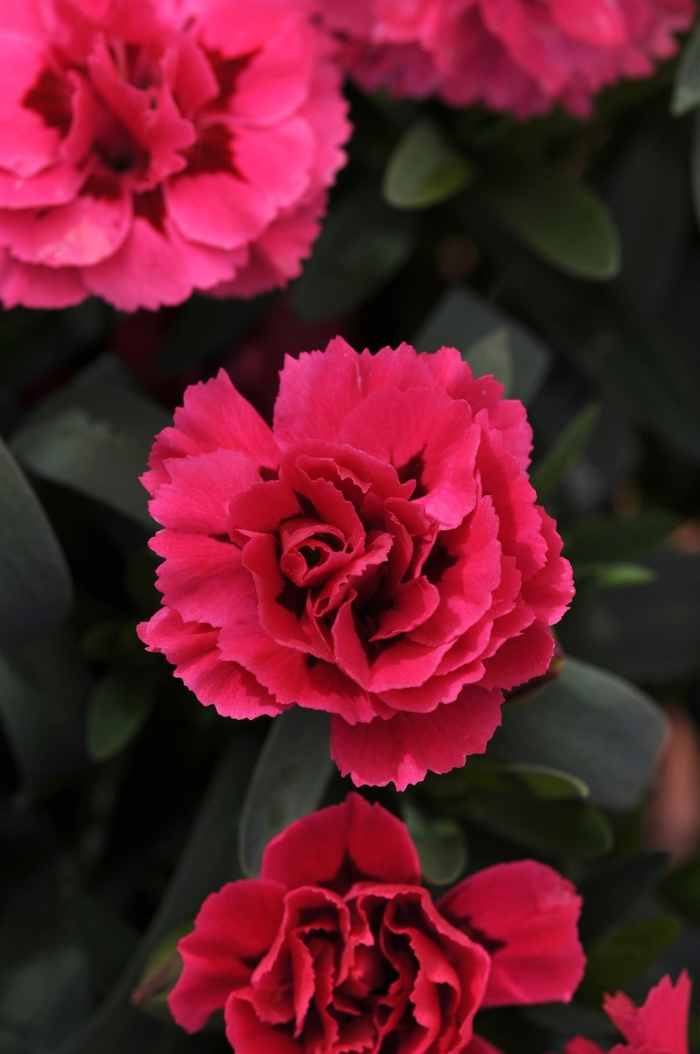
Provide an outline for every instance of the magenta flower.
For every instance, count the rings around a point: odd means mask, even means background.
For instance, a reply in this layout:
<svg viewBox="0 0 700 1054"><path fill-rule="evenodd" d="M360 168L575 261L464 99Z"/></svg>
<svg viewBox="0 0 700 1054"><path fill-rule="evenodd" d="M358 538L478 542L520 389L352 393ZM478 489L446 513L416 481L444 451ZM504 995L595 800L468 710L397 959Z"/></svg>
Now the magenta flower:
<svg viewBox="0 0 700 1054"><path fill-rule="evenodd" d="M188 389L173 425L157 437L144 481L152 496L150 512L164 527L151 544L165 560L157 572L164 606L138 633L151 650L163 652L200 701L235 719L277 714L292 704L332 713L332 754L343 773L351 773L356 784L416 783L430 770L441 773L463 764L466 755L483 751L499 723L503 692L547 672L555 644L547 628L562 616L573 594L572 574L553 520L539 506L526 474L532 436L521 402L502 399L503 386L488 377L476 379L455 349L420 355L407 346L359 355L339 337L325 350L285 361L272 431L233 387L226 373Z"/></svg>
<svg viewBox="0 0 700 1054"><path fill-rule="evenodd" d="M298 0L73 0L0 0L0 62L3 72L0 162L0 298L6 306L63 307L96 293L123 310L179 303L196 290L247 296L285 283L297 274L318 232L328 188L345 158L340 146L350 134L330 42Z"/></svg>
<svg viewBox="0 0 700 1054"><path fill-rule="evenodd" d="M617 992L615 996L605 995L603 1003L603 1009L622 1034L627 1043L619 1043L611 1048L610 1054L688 1054L688 1022L692 985L688 974L684 969L674 986L668 974L649 991L645 1003L640 1007L636 1007L624 992ZM603 1054L601 1048L591 1040L578 1036L566 1045L565 1054Z"/></svg>
<svg viewBox="0 0 700 1054"><path fill-rule="evenodd" d="M408 4L398 0L316 0L326 22L346 43L346 62L355 79L366 91L384 87L394 96L419 98L436 93L455 107L481 103L491 109L509 111L522 118L545 112L557 104L582 117L591 113L593 94L621 79L650 76L657 60L669 58L677 49L674 33L688 29L696 13L695 0L414 0Z"/></svg>
<svg viewBox="0 0 700 1054"><path fill-rule="evenodd" d="M343 804L320 811L294 823L269 843L263 857L261 878L230 883L205 899L192 932L178 943L185 968L168 1001L175 1020L189 1032L200 1030L214 1011L223 1009L228 1040L238 1054L376 1054L383 1049L411 1054L499 1054L472 1031L474 1016L481 1008L570 999L582 976L585 960L576 929L581 901L573 886L551 868L530 859L500 864L471 875L434 904L421 882L420 864L406 827L383 808L351 793Z"/></svg>

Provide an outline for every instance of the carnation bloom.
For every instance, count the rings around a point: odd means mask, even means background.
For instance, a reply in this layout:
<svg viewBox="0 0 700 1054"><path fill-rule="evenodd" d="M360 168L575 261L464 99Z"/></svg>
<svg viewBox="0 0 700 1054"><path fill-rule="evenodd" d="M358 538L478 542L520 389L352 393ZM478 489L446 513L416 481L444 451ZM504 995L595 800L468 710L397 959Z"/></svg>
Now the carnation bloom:
<svg viewBox="0 0 700 1054"><path fill-rule="evenodd" d="M327 190L344 159L340 146L349 134L331 40L313 21L302 0L11 0L0 0L0 58L4 82L0 155L0 298L6 306L63 307L96 293L124 310L179 303L196 289L243 296L281 285L296 275L317 233Z"/></svg>
<svg viewBox="0 0 700 1054"><path fill-rule="evenodd" d="M354 792L342 805L330 807L296 822L270 842L263 857L261 878L230 883L206 899L196 919L194 932L178 942L184 969L168 1000L173 1016L188 1032L202 1028L212 1013L223 1008L228 1039L237 1054L333 1054L398 1050L406 1054L427 1052L485 1054L486 1044L472 1036L474 1014L483 1007L570 999L583 974L584 956L576 934L580 900L571 884L547 866L528 860L498 865L468 877L434 905L427 890L422 887L418 855L404 825L379 805L370 805Z"/></svg>
<svg viewBox="0 0 700 1054"><path fill-rule="evenodd" d="M503 386L489 377L475 379L455 348L420 355L407 345L359 354L338 337L325 350L285 360L271 430L234 388L226 373L187 390L173 426L156 437L144 483L151 493L150 512L165 527L150 543L164 561L157 573L164 606L138 633L151 650L163 652L200 701L235 719L274 715L294 704L332 713L332 755L343 772L357 783L405 785L463 764L467 754L482 752L499 723L503 691L546 673L555 647L548 627L560 618L573 595L572 574L553 520L538 506L526 473L532 437L521 402L502 399Z"/></svg>
<svg viewBox="0 0 700 1054"><path fill-rule="evenodd" d="M449 104L461 107L479 102L496 111L507 110L522 118L545 112L557 103L580 117L590 114L592 94L622 78L647 77L653 72L655 60L668 58L678 48L673 33L689 28L697 9L694 0L414 0L408 4L400 0L316 0L326 22L346 43L346 62L355 79L366 91L384 87L394 96L420 98L436 92Z"/></svg>
<svg viewBox="0 0 700 1054"><path fill-rule="evenodd" d="M692 984L688 975L684 970L674 986L667 974L650 992L643 1006L638 1009L624 993L619 992L613 997L606 995L604 1001L604 1010L625 1038L627 1044L616 1044L608 1054L688 1054L688 1017ZM596 1043L583 1037L577 1037L566 1045L566 1054L604 1054Z"/></svg>

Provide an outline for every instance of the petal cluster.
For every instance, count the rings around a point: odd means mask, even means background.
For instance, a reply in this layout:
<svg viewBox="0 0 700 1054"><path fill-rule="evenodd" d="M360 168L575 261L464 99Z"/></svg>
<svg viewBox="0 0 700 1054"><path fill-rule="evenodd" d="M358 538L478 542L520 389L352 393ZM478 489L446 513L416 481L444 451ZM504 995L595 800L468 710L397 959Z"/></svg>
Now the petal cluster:
<svg viewBox="0 0 700 1054"><path fill-rule="evenodd" d="M326 22L345 42L347 64L355 79L366 91L384 87L396 96L420 98L436 92L451 105L462 106L478 103L497 111L509 111L522 118L545 112L556 104L581 117L590 114L593 94L623 78L649 77L657 61L673 54L678 47L673 34L688 29L696 13L695 0L418 0L407 5L399 0L317 0Z"/></svg>
<svg viewBox="0 0 700 1054"><path fill-rule="evenodd" d="M688 1054L688 1019L692 985L687 972L683 970L675 986L667 975L651 989L643 1006L637 1008L625 993L619 992L614 996L605 996L603 1008L627 1042L614 1045L609 1054ZM566 1054L602 1054L601 1048L594 1042L583 1037L577 1037L566 1045Z"/></svg>
<svg viewBox="0 0 700 1054"><path fill-rule="evenodd" d="M178 303L197 290L248 295L283 284L296 274L318 231L327 191L344 159L341 147L349 133L332 43L301 0L82 0L0 0L0 60L3 69L2 134L0 145L0 298L5 306L63 307L96 293L124 311Z"/></svg>
<svg viewBox="0 0 700 1054"><path fill-rule="evenodd" d="M462 764L467 754L483 751L499 722L503 692L547 672L554 646L548 627L560 618L573 595L572 574L552 519L537 505L527 474L531 438L522 403L502 399L502 386L489 377L475 378L454 348L420 355L408 346L358 354L339 337L325 350L285 360L272 431L233 387L226 374L188 389L173 425L157 438L144 482L152 494L151 515L164 526L151 545L164 560L157 575L165 606L138 632L151 650L162 651L201 701L236 719L273 715L294 704L332 713L332 754L344 774L350 772L356 784L395 782L398 788Z"/></svg>
<svg viewBox="0 0 700 1054"><path fill-rule="evenodd" d="M175 1020L190 1032L202 1028L214 1010L224 1009L227 1037L237 1054L334 1054L398 1049L408 1054L457 1054L467 1049L482 1054L486 1045L473 1034L473 1017L481 1007L570 999L583 973L584 957L576 934L580 900L570 884L550 868L529 860L499 865L469 877L435 905L421 884L418 856L404 825L382 808L352 793L343 805L327 808L292 825L269 844L264 855L261 878L232 883L206 898L192 932L177 945L185 967L168 1001Z"/></svg>

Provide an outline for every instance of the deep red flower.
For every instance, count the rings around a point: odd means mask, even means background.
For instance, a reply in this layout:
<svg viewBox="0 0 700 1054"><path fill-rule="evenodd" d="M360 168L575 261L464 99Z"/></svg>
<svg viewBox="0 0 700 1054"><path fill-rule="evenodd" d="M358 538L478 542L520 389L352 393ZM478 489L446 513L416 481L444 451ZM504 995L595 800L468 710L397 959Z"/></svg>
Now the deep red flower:
<svg viewBox="0 0 700 1054"><path fill-rule="evenodd" d="M0 0L0 61L3 70L2 133L0 140L0 298L5 306L62 307L96 293L123 310L180 303L195 289L246 295L284 284L297 273L318 231L328 189L345 157L340 149L349 132L331 40L312 19L306 0L35 0Z"/></svg>
<svg viewBox="0 0 700 1054"><path fill-rule="evenodd" d="M650 991L643 1006L638 1009L624 993L619 992L614 996L605 995L603 1008L622 1034L627 1042L615 1045L608 1054L688 1054L688 1018L692 985L688 974L683 970L674 987L668 974ZM603 1054L600 1047L594 1042L583 1037L577 1037L566 1045L566 1054Z"/></svg>
<svg viewBox="0 0 700 1054"><path fill-rule="evenodd" d="M408 1054L486 1054L490 1047L473 1035L473 1017L480 1007L569 999L583 974L584 956L576 934L580 900L571 884L546 866L530 861L497 865L462 882L435 905L420 883L420 862L405 826L385 810L352 793L344 804L324 809L291 825L266 847L261 878L231 883L205 900L192 932L178 943L184 970L168 1001L175 1020L190 1032L201 1029L214 1011L223 1008L228 1039L237 1054L370 1054L389 1049Z"/></svg>
<svg viewBox="0 0 700 1054"><path fill-rule="evenodd" d="M420 98L436 92L451 105L464 106L479 102L494 110L507 110L522 118L545 112L558 103L580 117L591 114L593 94L622 78L649 77L657 60L667 58L678 49L674 33L688 29L696 13L695 0L411 0L315 0L324 20L346 43L346 62L355 79L366 91L386 87L394 96Z"/></svg>
<svg viewBox="0 0 700 1054"><path fill-rule="evenodd" d="M189 388L173 425L157 437L144 481L152 496L151 513L165 528L151 543L165 560L158 572L164 607L138 631L151 650L163 652L202 702L235 719L277 714L294 703L332 713L332 753L342 772L360 783L405 785L463 764L466 755L483 751L499 722L503 691L547 672L554 646L548 626L560 619L573 593L572 577L553 520L538 506L526 473L532 437L521 402L501 399L503 387L489 377L475 378L454 348L420 356L409 346L358 355L340 337L322 351L286 360L271 431L221 371L216 379Z"/></svg>

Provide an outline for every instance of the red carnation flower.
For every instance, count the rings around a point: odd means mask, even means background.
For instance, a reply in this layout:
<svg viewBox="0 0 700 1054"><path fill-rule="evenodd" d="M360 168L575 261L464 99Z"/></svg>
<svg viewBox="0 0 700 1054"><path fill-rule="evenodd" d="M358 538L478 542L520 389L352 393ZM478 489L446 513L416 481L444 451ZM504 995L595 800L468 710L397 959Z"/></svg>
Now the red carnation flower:
<svg viewBox="0 0 700 1054"><path fill-rule="evenodd" d="M291 825L267 845L260 879L232 882L205 900L192 933L178 943L185 968L168 1001L175 1020L190 1032L202 1028L213 1011L223 1008L228 1039L237 1054L334 1054L392 1049L411 1054L427 1052L485 1054L489 1046L472 1035L474 1014L482 1007L570 999L581 978L585 960L576 934L580 900L571 884L547 866L529 860L498 865L469 877L434 905L421 883L419 858L404 825L384 809L352 793L344 804L325 809Z"/></svg>
<svg viewBox="0 0 700 1054"><path fill-rule="evenodd" d="M301 0L65 0L0 0L0 61L3 70L2 133L0 140L0 298L6 306L63 307L96 293L124 310L183 302L194 289L247 296L283 284L296 275L317 234L328 188L345 157L340 148L350 132L330 40L313 22Z"/></svg>
<svg viewBox="0 0 700 1054"><path fill-rule="evenodd" d="M522 118L547 111L557 103L580 117L591 114L593 94L623 78L641 78L652 74L656 60L669 58L678 48L673 34L689 28L697 11L694 0L418 0L410 4L394 0L316 0L327 24L346 41L346 64L365 91L385 87L395 96L420 98L436 92L449 104L461 107L479 102L496 111L507 110Z"/></svg>
<svg viewBox="0 0 700 1054"><path fill-rule="evenodd" d="M157 573L165 607L138 631L151 650L164 652L199 700L236 719L276 714L293 704L332 713L332 754L344 774L350 772L356 784L395 782L398 788L463 764L466 755L483 751L499 723L504 691L547 672L554 646L548 627L562 616L573 594L572 575L553 521L538 505L526 474L532 437L521 402L501 399L503 387L488 376L476 379L454 348L420 356L408 345L359 355L339 337L326 350L285 359L272 431L233 387L226 374L188 389L174 423L157 437L144 481L152 496L151 513L165 528L151 543L165 560Z"/></svg>
<svg viewBox="0 0 700 1054"><path fill-rule="evenodd" d="M683 971L674 987L667 974L649 993L643 1006L638 1009L624 993L619 992L613 997L606 995L604 1001L604 1010L625 1038L628 1044L616 1044L608 1054L688 1054L688 1018L692 985L688 974ZM568 1043L565 1049L567 1054L604 1054L596 1043L583 1037L578 1037Z"/></svg>

